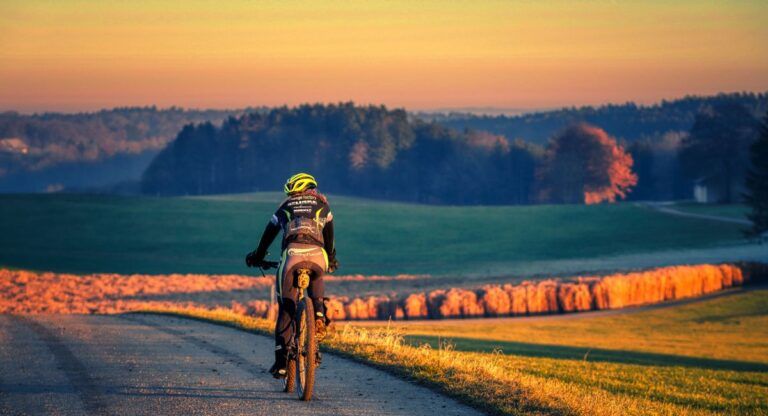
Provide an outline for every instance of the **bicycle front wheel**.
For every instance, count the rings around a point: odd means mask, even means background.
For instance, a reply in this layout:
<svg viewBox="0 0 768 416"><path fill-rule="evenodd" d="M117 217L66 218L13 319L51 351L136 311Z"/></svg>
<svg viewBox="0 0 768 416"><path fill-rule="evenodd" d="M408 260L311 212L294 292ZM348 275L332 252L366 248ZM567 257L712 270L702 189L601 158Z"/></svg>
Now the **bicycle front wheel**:
<svg viewBox="0 0 768 416"><path fill-rule="evenodd" d="M307 401L311 400L315 378L316 360L317 346L315 332L315 322L313 305L310 299L306 297L299 302L296 316L297 324L297 340L296 371L297 391L301 400Z"/></svg>

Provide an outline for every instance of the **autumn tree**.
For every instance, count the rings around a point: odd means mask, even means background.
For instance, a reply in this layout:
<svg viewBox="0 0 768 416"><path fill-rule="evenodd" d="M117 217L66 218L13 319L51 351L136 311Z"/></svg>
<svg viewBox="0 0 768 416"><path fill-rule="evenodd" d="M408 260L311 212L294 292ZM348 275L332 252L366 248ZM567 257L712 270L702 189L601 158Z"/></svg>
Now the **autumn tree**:
<svg viewBox="0 0 768 416"><path fill-rule="evenodd" d="M713 185L720 196L720 202L731 203L738 197L749 162L749 149L757 134L759 122L743 105L732 101L725 101L703 108L697 115L688 137L683 140L679 155L680 163L684 174L691 180L705 178Z"/></svg>
<svg viewBox="0 0 768 416"><path fill-rule="evenodd" d="M546 149L543 162L537 174L539 185L539 197L543 202L564 203L580 203L593 204L605 201L613 202L618 198L623 198L637 182L637 177L632 171L633 158L612 138L602 129L582 123L569 127L551 139Z"/></svg>
<svg viewBox="0 0 768 416"><path fill-rule="evenodd" d="M759 139L754 142L751 146L750 158L752 166L747 174L746 181L747 192L745 195L745 201L751 208L751 212L746 215L752 223L752 229L747 233L751 236L758 236L768 231L768 112L764 118Z"/></svg>

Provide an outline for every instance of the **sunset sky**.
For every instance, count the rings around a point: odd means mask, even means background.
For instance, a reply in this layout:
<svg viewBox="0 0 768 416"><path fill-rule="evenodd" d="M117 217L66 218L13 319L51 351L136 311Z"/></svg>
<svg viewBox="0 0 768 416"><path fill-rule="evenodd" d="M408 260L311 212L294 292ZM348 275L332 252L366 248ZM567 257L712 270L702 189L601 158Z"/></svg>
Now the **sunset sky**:
<svg viewBox="0 0 768 416"><path fill-rule="evenodd" d="M233 107L347 101L420 109L483 107L526 109L629 101L648 103L689 94L708 94L723 91L768 91L768 1L337 1L71 1L3 0L0 4L0 110L37 111L72 111L131 105L202 107Z"/></svg>

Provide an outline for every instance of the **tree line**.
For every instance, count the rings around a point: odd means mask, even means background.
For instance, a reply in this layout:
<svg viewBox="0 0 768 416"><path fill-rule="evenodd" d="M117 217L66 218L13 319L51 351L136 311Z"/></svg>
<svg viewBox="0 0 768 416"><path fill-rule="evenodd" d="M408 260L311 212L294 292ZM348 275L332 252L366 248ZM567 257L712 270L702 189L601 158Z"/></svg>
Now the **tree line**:
<svg viewBox="0 0 768 416"><path fill-rule="evenodd" d="M754 115L761 115L768 111L768 92L758 93L745 92L743 93L720 94L709 96L689 96L673 100L665 100L653 105L641 105L631 102L623 104L610 104L596 107L588 106L539 111L515 116L500 115L496 116L476 115L464 113L416 113L421 118L431 121L437 121L446 126L461 130L466 129L482 130L512 138L521 138L533 143L545 145L553 135L575 123L583 122L598 126L605 130L609 135L629 144L638 140L658 140L667 135L681 134L690 130L702 108L711 107L724 103L735 103L741 105Z"/></svg>
<svg viewBox="0 0 768 416"><path fill-rule="evenodd" d="M298 171L309 171L317 177L325 191L366 197L439 204L525 204L533 202L598 202L623 197L636 180L631 171L632 157L600 128L577 123L564 131L545 147L480 131L451 129L440 124L411 117L402 109L390 110L382 106L356 106L350 102L336 105L305 105L293 108L285 107L228 119L219 128L210 123L186 126L174 141L156 157L142 177L142 192L155 195L176 195L278 190L285 178ZM558 180L567 171L570 181Z"/></svg>

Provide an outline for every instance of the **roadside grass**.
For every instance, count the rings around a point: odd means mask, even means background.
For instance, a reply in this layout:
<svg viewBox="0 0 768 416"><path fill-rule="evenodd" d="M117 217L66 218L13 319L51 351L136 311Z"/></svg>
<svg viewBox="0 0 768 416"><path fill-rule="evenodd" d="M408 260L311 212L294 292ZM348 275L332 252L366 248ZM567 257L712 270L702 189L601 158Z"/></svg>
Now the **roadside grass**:
<svg viewBox="0 0 768 416"><path fill-rule="evenodd" d="M326 343L327 349L422 383L493 414L648 415L768 414L768 289L762 288L689 304L623 315L568 319L512 320L469 321L464 324L453 322L389 324L378 327L361 327L345 323ZM174 310L163 312L216 322L262 334L271 334L272 323L221 311Z"/></svg>
<svg viewBox="0 0 768 416"><path fill-rule="evenodd" d="M640 253L657 253L667 250L703 248L741 240L740 225L670 216L627 203L591 206L481 206L463 207L419 205L339 197L331 197L337 231L337 245L343 274L397 274L401 273L462 276L521 275L541 272L541 265L573 261L582 264L587 260ZM78 273L222 273L254 274L243 263L243 255L254 248L263 228L283 196L275 193L185 198L162 198L64 194L44 195L0 195L0 264L23 269ZM271 257L277 257L279 249L275 243Z"/></svg>
<svg viewBox="0 0 768 416"><path fill-rule="evenodd" d="M681 203L676 203L673 207L681 211L697 214L718 216L739 219L746 220L745 216L749 211L749 207L743 204L706 204L691 202L685 202Z"/></svg>
<svg viewBox="0 0 768 416"><path fill-rule="evenodd" d="M429 345L434 348L447 341L457 352L476 353L488 357L503 354L507 366L531 377L542 377L542 385L557 380L566 384L589 402L596 399L598 403L586 412L582 408L577 414L768 414L768 289L760 288L684 305L610 316L489 320L480 322L443 321L424 323L391 323L391 329L407 334L404 340L411 345ZM565 390L560 390L560 400L578 406ZM610 403L620 404L620 410L612 409Z"/></svg>

